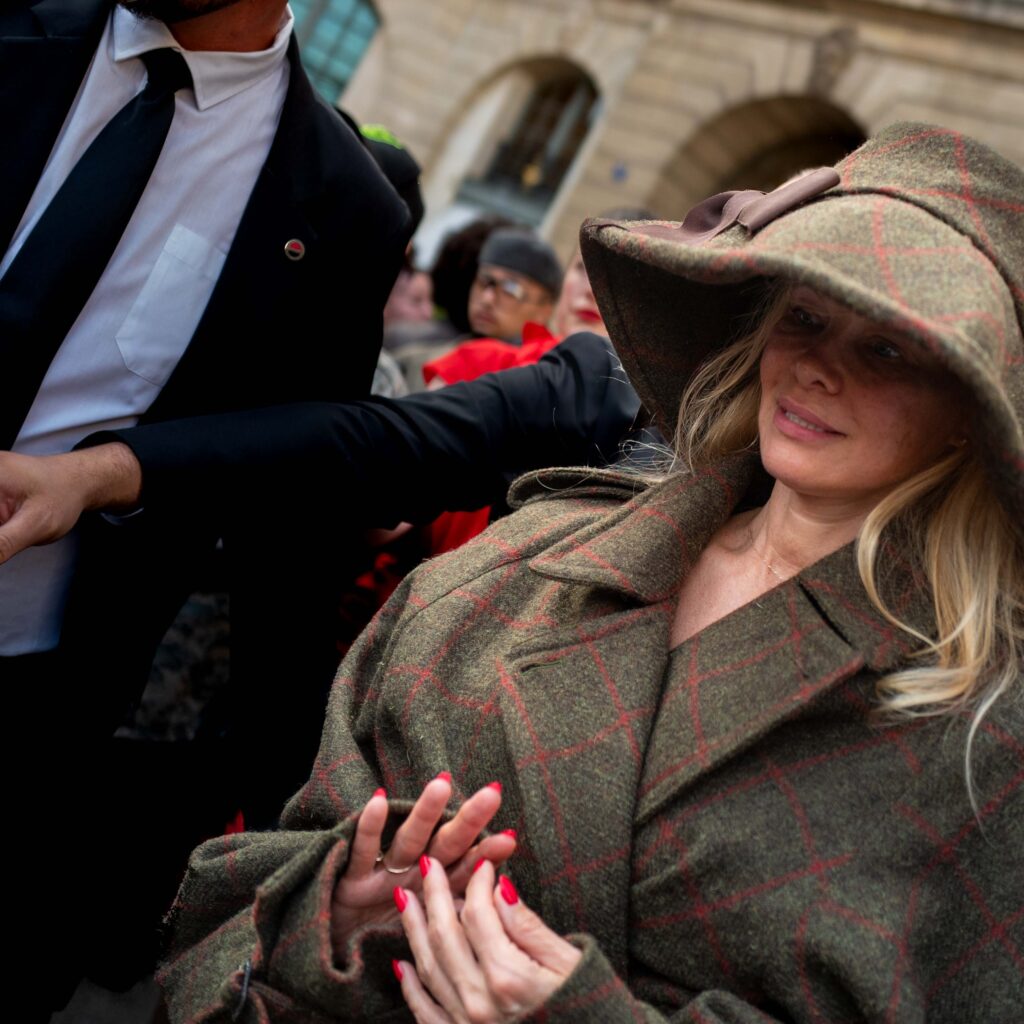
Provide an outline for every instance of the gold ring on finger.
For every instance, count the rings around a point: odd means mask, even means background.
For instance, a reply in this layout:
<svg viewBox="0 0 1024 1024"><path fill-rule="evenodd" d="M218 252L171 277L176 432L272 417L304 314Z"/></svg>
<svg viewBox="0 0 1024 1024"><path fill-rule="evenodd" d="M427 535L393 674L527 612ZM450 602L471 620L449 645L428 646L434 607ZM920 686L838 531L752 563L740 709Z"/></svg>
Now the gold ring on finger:
<svg viewBox="0 0 1024 1024"><path fill-rule="evenodd" d="M384 863L385 851L380 851L374 861L374 866L380 866L387 872L394 875L399 875L404 874L410 870L415 866L415 863L403 868L393 868Z"/></svg>

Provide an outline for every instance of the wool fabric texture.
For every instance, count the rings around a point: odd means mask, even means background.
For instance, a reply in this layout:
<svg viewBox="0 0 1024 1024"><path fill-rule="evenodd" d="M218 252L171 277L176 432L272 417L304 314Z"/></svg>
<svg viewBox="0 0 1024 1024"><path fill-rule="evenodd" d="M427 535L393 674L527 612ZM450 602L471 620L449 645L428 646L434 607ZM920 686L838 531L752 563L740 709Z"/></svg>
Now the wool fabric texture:
<svg viewBox="0 0 1024 1024"><path fill-rule="evenodd" d="M173 955L161 974L174 1021L251 1021L410 1020L388 963L408 955L397 924L367 928L352 939L343 965L332 960L328 906L360 809L379 785L387 788L393 811L406 812L424 784L441 770L452 771L456 803L494 778L503 782L503 804L493 829L516 828L521 844L508 867L524 900L585 952L576 971L530 1021L612 1022L925 1021L935 1024L1012 1020L1024 974L1024 884L1017 861L1024 836L1024 720L1019 695L996 706L980 733L972 756L981 813L970 807L963 776L966 718L882 725L872 719L875 683L908 658L907 640L878 614L862 589L849 545L669 653L668 638L677 588L709 536L758 485L756 456L742 456L647 489L626 474L558 471L523 479L512 495L524 507L452 555L427 563L409 577L346 658L332 691L320 751L309 782L285 810L282 832L225 836L196 851L175 906ZM926 632L933 627L928 596L898 550L887 553L886 591L902 615ZM245 963L252 977L242 999Z"/></svg>

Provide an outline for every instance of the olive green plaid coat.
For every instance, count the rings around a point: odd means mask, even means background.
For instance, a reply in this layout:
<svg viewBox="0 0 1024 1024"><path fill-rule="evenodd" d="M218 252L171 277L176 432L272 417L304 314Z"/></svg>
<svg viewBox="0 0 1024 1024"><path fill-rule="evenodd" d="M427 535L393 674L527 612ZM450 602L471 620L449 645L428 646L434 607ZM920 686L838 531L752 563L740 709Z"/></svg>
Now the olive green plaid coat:
<svg viewBox="0 0 1024 1024"><path fill-rule="evenodd" d="M455 554L429 563L407 580L342 665L332 692L320 751L308 784L289 803L280 833L235 835L207 843L195 853L173 913L173 950L161 976L175 1020L257 1021L408 1020L388 960L408 953L396 922L357 935L342 967L332 962L327 911L359 808L379 784L406 810L427 779L450 769L459 799L495 778L505 786L496 828L516 827L522 843L508 867L526 901L585 951L576 971L531 1021L846 1022L853 1021L1006 1024L1024 1019L1024 722L1019 691L999 703L977 735L971 756L978 813L970 805L965 784L966 720L925 718L886 727L871 716L878 677L906 660L906 642L868 602L847 546L669 653L669 626L680 581L710 536L742 500L755 467L745 456L649 488L622 474L560 471L525 479L513 492L524 507ZM902 615L928 632L931 603L898 551L889 551L887 592Z"/></svg>

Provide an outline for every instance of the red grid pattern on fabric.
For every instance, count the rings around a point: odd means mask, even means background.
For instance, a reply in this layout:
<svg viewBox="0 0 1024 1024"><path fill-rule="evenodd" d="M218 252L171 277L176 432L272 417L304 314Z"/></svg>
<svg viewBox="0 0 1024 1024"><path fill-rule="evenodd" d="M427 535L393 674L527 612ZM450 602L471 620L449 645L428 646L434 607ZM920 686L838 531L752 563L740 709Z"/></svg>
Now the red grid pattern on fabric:
<svg viewBox="0 0 1024 1024"><path fill-rule="evenodd" d="M459 796L499 775L510 815L524 844L510 866L526 902L562 914L558 930L588 929L612 960L612 950L658 1007L641 1004L604 963L531 1020L660 1019L722 1021L716 998L746 1000L739 1021L769 1020L756 1004L800 1020L835 1020L831 1007L870 978L870 996L896 1020L925 1008L945 1024L952 981L1001 962L1020 972L1020 909L995 900L962 784L962 752L929 720L882 728L870 718L877 675L902 658L903 642L859 591L853 556L842 552L765 596L756 607L668 654L672 601L637 602L670 591L680 555L714 527L694 520L730 514L716 491L673 489L680 504L608 503L607 531L594 521L598 503L571 514L556 502L539 502L480 540L471 569L443 559L409 581L349 659L332 696L331 715L314 777L285 820L292 828L330 827L350 838L354 814L338 825L343 808L357 809L382 777L397 782L396 796L414 795L433 761L453 769ZM236 925L247 930L256 919L275 937L274 958L318 963L319 980L298 994L309 1000L338 999L326 1017L384 1012L385 998L364 980L373 965L357 949L343 983L330 959L328 935L332 865L346 854L340 838L317 869L308 898L296 887L276 934L270 921L273 884ZM1005 822L1005 809L1024 783L1024 770L993 769L992 749L1020 760L1024 745L1001 719L978 731L987 769L981 821ZM921 960L922 928L929 928L951 878L976 918L951 931L935 960ZM210 1005L206 965L220 939L216 931L189 949L180 966L194 975L184 986L191 1007ZM239 836L216 845L222 877L253 878ZM917 623L917 593L894 554L894 603ZM852 944L865 952L866 972L853 978L860 966L839 955ZM278 861L278 873L292 869L290 855ZM559 541L554 517L571 536ZM247 837L256 849L273 838ZM372 750L375 765L358 764Z"/></svg>

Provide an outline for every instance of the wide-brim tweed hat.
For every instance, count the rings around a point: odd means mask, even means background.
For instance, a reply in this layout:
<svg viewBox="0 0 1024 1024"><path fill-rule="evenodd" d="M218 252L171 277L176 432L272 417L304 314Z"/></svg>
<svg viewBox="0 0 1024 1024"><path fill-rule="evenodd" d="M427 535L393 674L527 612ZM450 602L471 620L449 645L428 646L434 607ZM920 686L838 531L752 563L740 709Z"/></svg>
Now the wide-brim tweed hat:
<svg viewBox="0 0 1024 1024"><path fill-rule="evenodd" d="M1017 516L1024 508L1024 171L991 149L955 131L925 124L901 123L887 128L831 169L819 169L766 195L756 192L723 193L693 208L684 221L620 222L599 218L586 221L581 230L581 251L610 337L635 388L667 436L673 436L682 390L699 364L748 330L769 279L807 284L924 346L964 382L977 405L970 435L1002 498Z"/></svg>

